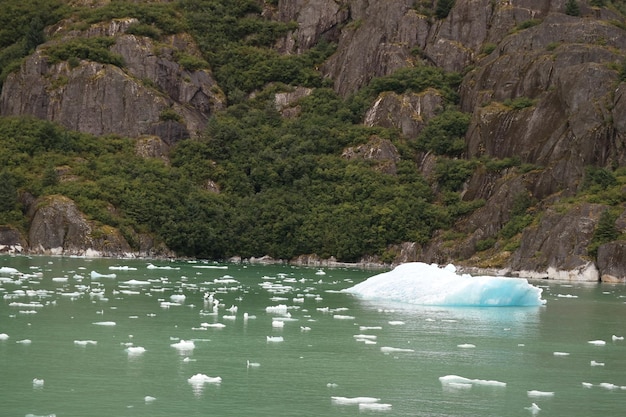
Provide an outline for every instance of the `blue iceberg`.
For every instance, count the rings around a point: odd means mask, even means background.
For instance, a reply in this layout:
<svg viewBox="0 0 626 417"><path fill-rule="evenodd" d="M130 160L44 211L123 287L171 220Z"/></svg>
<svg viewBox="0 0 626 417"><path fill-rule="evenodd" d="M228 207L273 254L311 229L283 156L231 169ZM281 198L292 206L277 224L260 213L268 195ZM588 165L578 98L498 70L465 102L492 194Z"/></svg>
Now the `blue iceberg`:
<svg viewBox="0 0 626 417"><path fill-rule="evenodd" d="M458 274L455 267L451 264L443 268L435 265L416 262L412 263L401 264L391 271L376 275L344 291L369 300L386 300L420 305L439 306L471 306L480 307L503 306L539 306L546 303L541 297L543 290L528 283L527 279L487 276L471 276L467 274Z"/></svg>

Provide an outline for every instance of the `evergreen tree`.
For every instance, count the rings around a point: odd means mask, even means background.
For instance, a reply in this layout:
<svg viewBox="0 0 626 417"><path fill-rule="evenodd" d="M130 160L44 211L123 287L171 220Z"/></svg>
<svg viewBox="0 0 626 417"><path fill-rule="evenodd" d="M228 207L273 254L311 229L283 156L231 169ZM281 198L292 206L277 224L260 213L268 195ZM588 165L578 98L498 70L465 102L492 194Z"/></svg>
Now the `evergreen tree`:
<svg viewBox="0 0 626 417"><path fill-rule="evenodd" d="M567 15L574 16L580 16L581 11L577 1L575 0L568 0L565 6L565 12Z"/></svg>
<svg viewBox="0 0 626 417"><path fill-rule="evenodd" d="M8 212L14 209L16 205L17 201L17 191L13 179L9 173L5 169L5 171L0 172L0 212Z"/></svg>
<svg viewBox="0 0 626 417"><path fill-rule="evenodd" d="M45 170L43 174L42 185L45 187L51 187L57 185L59 181L58 174L54 166L53 165L49 165Z"/></svg>
<svg viewBox="0 0 626 417"><path fill-rule="evenodd" d="M449 13L452 7L454 6L455 0L438 0L436 5L435 14L438 19L442 19L448 16Z"/></svg>

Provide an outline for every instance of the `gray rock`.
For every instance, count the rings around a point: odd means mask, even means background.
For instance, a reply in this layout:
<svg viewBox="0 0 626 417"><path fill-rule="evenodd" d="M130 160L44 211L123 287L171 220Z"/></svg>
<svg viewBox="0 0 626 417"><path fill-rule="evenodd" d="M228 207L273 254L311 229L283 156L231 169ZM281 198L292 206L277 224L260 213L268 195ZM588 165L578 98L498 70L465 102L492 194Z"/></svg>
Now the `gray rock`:
<svg viewBox="0 0 626 417"><path fill-rule="evenodd" d="M623 242L613 242L602 245L598 248L597 257L597 263L600 273L600 278L603 282L626 283L626 242L622 241Z"/></svg>

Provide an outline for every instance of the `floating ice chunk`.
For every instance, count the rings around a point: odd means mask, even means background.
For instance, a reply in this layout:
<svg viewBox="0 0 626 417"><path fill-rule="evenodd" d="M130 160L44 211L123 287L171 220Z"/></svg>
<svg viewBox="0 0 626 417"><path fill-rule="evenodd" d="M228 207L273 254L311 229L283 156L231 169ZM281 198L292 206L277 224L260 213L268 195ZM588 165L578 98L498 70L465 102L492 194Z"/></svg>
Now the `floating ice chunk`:
<svg viewBox="0 0 626 417"><path fill-rule="evenodd" d="M591 340L587 343L598 346L602 346L606 345L606 341L602 340Z"/></svg>
<svg viewBox="0 0 626 417"><path fill-rule="evenodd" d="M541 409L536 403L532 403L530 407L525 407L525 409L530 411L533 415L536 415Z"/></svg>
<svg viewBox="0 0 626 417"><path fill-rule="evenodd" d="M599 384L599 387L609 390L614 390L619 388L619 386L611 383L609 383L604 382Z"/></svg>
<svg viewBox="0 0 626 417"><path fill-rule="evenodd" d="M380 400L380 398L370 397L348 397L332 396L331 399L334 404L341 405L348 405L369 404L378 403Z"/></svg>
<svg viewBox="0 0 626 417"><path fill-rule="evenodd" d="M197 395L201 394L204 388L204 384L212 384L219 385L222 381L222 377L210 377L204 374L199 373L194 375L188 379L188 383L191 385L194 392Z"/></svg>
<svg viewBox="0 0 626 417"><path fill-rule="evenodd" d="M180 351L181 352L187 352L192 350L196 347L195 346L194 342L190 340L180 340L179 342L169 345L172 347Z"/></svg>
<svg viewBox="0 0 626 417"><path fill-rule="evenodd" d="M126 349L125 349L129 356L134 356L143 354L147 350L143 347L137 346L130 346Z"/></svg>
<svg viewBox="0 0 626 417"><path fill-rule="evenodd" d="M623 338L625 337L621 336L612 335L612 341L621 341L625 339Z"/></svg>
<svg viewBox="0 0 626 417"><path fill-rule="evenodd" d="M311 330L311 327L305 326L300 326L300 330L303 332L307 332Z"/></svg>
<svg viewBox="0 0 626 417"><path fill-rule="evenodd" d="M360 403L358 404L359 408L359 411L387 411L392 409L392 405L391 404L383 403Z"/></svg>
<svg viewBox="0 0 626 417"><path fill-rule="evenodd" d="M568 356L571 354L567 352L554 351L556 352L553 352L553 355L556 356Z"/></svg>
<svg viewBox="0 0 626 417"><path fill-rule="evenodd" d="M130 280L122 282L122 284L133 286L140 286L151 285L151 282L144 280L139 280L134 279Z"/></svg>
<svg viewBox="0 0 626 417"><path fill-rule="evenodd" d="M67 277L53 277L52 280L54 282L58 282L63 283L68 282L69 278Z"/></svg>
<svg viewBox="0 0 626 417"><path fill-rule="evenodd" d="M78 346L97 345L97 341L93 340L74 340L74 344Z"/></svg>
<svg viewBox="0 0 626 417"><path fill-rule="evenodd" d="M153 269L172 270L179 270L180 268L181 267L163 266L156 266L151 263L150 262L147 266L147 269Z"/></svg>
<svg viewBox="0 0 626 417"><path fill-rule="evenodd" d="M328 383L326 384L327 388L337 388L338 386L338 384L334 383Z"/></svg>
<svg viewBox="0 0 626 417"><path fill-rule="evenodd" d="M412 349L400 348L390 347L386 347L386 346L380 348L381 352L386 354L395 353L408 352L406 353L414 352L414 350Z"/></svg>
<svg viewBox="0 0 626 417"><path fill-rule="evenodd" d="M578 298L578 296L569 294L557 294L557 297L560 298Z"/></svg>
<svg viewBox="0 0 626 417"><path fill-rule="evenodd" d="M116 274L113 273L109 274L102 274L95 271L91 271L90 275L92 279L105 278L116 278Z"/></svg>
<svg viewBox="0 0 626 417"><path fill-rule="evenodd" d="M151 403L155 401L156 399L156 397L150 396L149 395L144 397L144 402L147 403Z"/></svg>
<svg viewBox="0 0 626 417"><path fill-rule="evenodd" d="M467 343L463 344L461 344L457 345L457 347L465 349L469 349L477 347L473 344Z"/></svg>
<svg viewBox="0 0 626 417"><path fill-rule="evenodd" d="M368 299L389 300L422 305L471 306L537 306L545 304L545 300L541 299L543 289L530 285L526 279L483 276L458 275L454 266L444 268L417 262L399 265L394 270L376 275L344 291Z"/></svg>
<svg viewBox="0 0 626 417"><path fill-rule="evenodd" d="M0 341L4 340L8 340L9 339L9 335L5 333L0 333Z"/></svg>
<svg viewBox="0 0 626 417"><path fill-rule="evenodd" d="M170 297L170 301L174 303L183 304L186 298L187 297L183 294L172 294Z"/></svg>
<svg viewBox="0 0 626 417"><path fill-rule="evenodd" d="M226 327L226 325L222 323L208 323L204 322L200 324L201 327L206 328L222 328Z"/></svg>
<svg viewBox="0 0 626 417"><path fill-rule="evenodd" d="M33 388L43 388L44 384L44 379L42 379L34 378L32 381Z"/></svg>
<svg viewBox="0 0 626 417"><path fill-rule="evenodd" d="M287 315L288 311L288 309L287 305L282 304L278 304L280 305L266 307L266 313L270 314L279 315Z"/></svg>
<svg viewBox="0 0 626 417"><path fill-rule="evenodd" d="M455 375L447 375L439 378L442 385L461 384L480 385L485 386L502 387L506 387L506 383L494 380L469 379L467 378Z"/></svg>
<svg viewBox="0 0 626 417"><path fill-rule="evenodd" d="M389 321L388 324L392 326L398 326L403 325L406 323L403 321L396 320L394 321Z"/></svg>
<svg viewBox="0 0 626 417"><path fill-rule="evenodd" d="M353 337L357 340L376 340L378 336L374 335L362 334L353 335Z"/></svg>
<svg viewBox="0 0 626 417"><path fill-rule="evenodd" d="M585 388L592 388L594 384L586 382L582 382L582 386Z"/></svg>
<svg viewBox="0 0 626 417"><path fill-rule="evenodd" d="M272 323L272 327L275 328L283 328L284 326L284 321L277 320L273 320Z"/></svg>
<svg viewBox="0 0 626 417"><path fill-rule="evenodd" d="M91 324L102 326L116 326L116 322L112 321L101 321L99 322L95 322Z"/></svg>
<svg viewBox="0 0 626 417"><path fill-rule="evenodd" d="M109 266L108 269L111 270L116 270L131 271L135 271L138 269L134 267L124 266Z"/></svg>
<svg viewBox="0 0 626 417"><path fill-rule="evenodd" d="M344 320L354 320L355 318L354 316L346 315L342 315L337 314L333 315L334 320L335 319Z"/></svg>
<svg viewBox="0 0 626 417"><path fill-rule="evenodd" d="M30 345L32 342L32 340L28 339L24 339L16 341L17 345L18 344Z"/></svg>
<svg viewBox="0 0 626 417"><path fill-rule="evenodd" d="M590 362L590 366L594 367L597 366L605 366L605 363L601 362L598 362L594 360L591 360Z"/></svg>
<svg viewBox="0 0 626 417"><path fill-rule="evenodd" d="M359 326L359 330L361 331L376 330L382 330L382 326Z"/></svg>
<svg viewBox="0 0 626 417"><path fill-rule="evenodd" d="M279 343L284 341L284 338L281 336L268 336L267 335L266 340L268 343Z"/></svg>
<svg viewBox="0 0 626 417"><path fill-rule="evenodd" d="M554 392L550 392L535 390L529 390L531 391L527 391L528 398L529 397L552 397L556 394Z"/></svg>
<svg viewBox="0 0 626 417"><path fill-rule="evenodd" d="M260 367L260 363L256 362L250 362L248 359L246 363L248 369L249 368L256 368Z"/></svg>
<svg viewBox="0 0 626 417"><path fill-rule="evenodd" d="M7 267L3 266L4 267L0 267L0 274L9 275L13 275L20 274L20 272L16 269L11 267Z"/></svg>

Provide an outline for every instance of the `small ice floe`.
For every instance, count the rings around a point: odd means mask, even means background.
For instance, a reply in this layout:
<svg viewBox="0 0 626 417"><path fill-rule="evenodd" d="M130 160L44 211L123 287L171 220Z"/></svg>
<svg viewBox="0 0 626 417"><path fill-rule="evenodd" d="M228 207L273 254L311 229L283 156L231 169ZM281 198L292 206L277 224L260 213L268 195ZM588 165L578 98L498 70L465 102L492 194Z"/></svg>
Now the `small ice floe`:
<svg viewBox="0 0 626 417"><path fill-rule="evenodd" d="M16 275L21 273L16 269L11 267L7 267L3 266L4 267L0 267L0 274L5 275Z"/></svg>
<svg viewBox="0 0 626 417"><path fill-rule="evenodd" d="M591 383L586 382L582 382L582 386L585 388L589 388L588 389L593 387L593 384Z"/></svg>
<svg viewBox="0 0 626 417"><path fill-rule="evenodd" d="M378 330L382 330L382 326L359 326L359 330L361 331Z"/></svg>
<svg viewBox="0 0 626 417"><path fill-rule="evenodd" d="M459 384L466 385L476 385L498 387L506 387L507 383L495 380L491 380L471 379L455 375L447 375L439 378L440 381L443 386L458 386Z"/></svg>
<svg viewBox="0 0 626 417"><path fill-rule="evenodd" d="M578 296L569 294L557 294L557 297L560 298L578 298Z"/></svg>
<svg viewBox="0 0 626 417"><path fill-rule="evenodd" d="M252 362L248 360L246 362L247 368L256 368L260 367L260 363L256 362Z"/></svg>
<svg viewBox="0 0 626 417"><path fill-rule="evenodd" d="M120 284L122 284L132 286L142 286L151 285L151 281L141 280L132 279L132 280L125 281Z"/></svg>
<svg viewBox="0 0 626 417"><path fill-rule="evenodd" d="M116 326L116 322L114 321L101 321L99 322L93 322L92 324L100 326Z"/></svg>
<svg viewBox="0 0 626 417"><path fill-rule="evenodd" d="M354 336L352 337L357 341L368 341L366 340L375 341L377 338L377 336L375 335L361 334L352 335Z"/></svg>
<svg viewBox="0 0 626 417"><path fill-rule="evenodd" d="M602 340L591 340L587 343L597 346L602 346L606 345L606 341Z"/></svg>
<svg viewBox="0 0 626 417"><path fill-rule="evenodd" d="M195 346L194 342L191 340L180 340L179 342L171 344L170 346L176 349L180 352L187 352L192 350L196 347Z"/></svg>
<svg viewBox="0 0 626 417"><path fill-rule="evenodd" d="M403 321L396 320L392 321L389 321L388 324L392 326L398 326L403 325L406 323Z"/></svg>
<svg viewBox="0 0 626 417"><path fill-rule="evenodd" d="M158 266L154 265L151 263L150 262L147 266L147 269L153 269L172 270L179 270L180 268L181 267L163 266Z"/></svg>
<svg viewBox="0 0 626 417"><path fill-rule="evenodd" d="M550 392L535 390L531 390L527 392L528 397L535 397L533 398L542 397L552 397L556 394L554 392Z"/></svg>
<svg viewBox="0 0 626 417"><path fill-rule="evenodd" d="M568 356L571 354L567 352L554 351L556 352L553 352L553 355L556 356Z"/></svg>
<svg viewBox="0 0 626 417"><path fill-rule="evenodd" d="M383 403L360 403L358 404L359 408L359 411L387 411L392 409L392 405L391 404Z"/></svg>
<svg viewBox="0 0 626 417"><path fill-rule="evenodd" d="M188 382L192 387L193 390L196 395L200 395L203 390L205 385L208 384L219 385L222 381L222 377L211 377L204 374L198 373L189 378L188 377Z"/></svg>
<svg viewBox="0 0 626 417"><path fill-rule="evenodd" d="M284 326L284 321L277 320L273 320L272 323L272 327L275 328L281 328L281 330Z"/></svg>
<svg viewBox="0 0 626 417"><path fill-rule="evenodd" d="M378 403L380 400L380 398L368 397L349 397L331 396L331 400L334 404L341 405L350 405L371 404Z"/></svg>
<svg viewBox="0 0 626 417"><path fill-rule="evenodd" d="M620 336L612 335L612 341L620 341L624 340L624 336Z"/></svg>
<svg viewBox="0 0 626 417"><path fill-rule="evenodd" d="M128 354L128 356L138 356L144 353L147 350L143 347L137 346L130 346L125 349L125 350Z"/></svg>
<svg viewBox="0 0 626 417"><path fill-rule="evenodd" d="M185 302L186 296L183 294L172 294L170 297L170 301L174 303L178 303L181 304Z"/></svg>
<svg viewBox="0 0 626 417"><path fill-rule="evenodd" d="M9 339L9 335L5 333L0 333L0 341L7 340Z"/></svg>
<svg viewBox="0 0 626 417"><path fill-rule="evenodd" d="M307 332L311 330L311 327L305 326L300 326L301 333L302 332Z"/></svg>
<svg viewBox="0 0 626 417"><path fill-rule="evenodd" d="M266 313L270 314L279 315L287 315L288 311L288 309L287 305L282 304L278 304L280 305L266 307Z"/></svg>
<svg viewBox="0 0 626 417"><path fill-rule="evenodd" d="M226 327L226 325L222 323L216 322L218 323L210 323L204 322L200 324L201 327L206 328L218 328L218 329Z"/></svg>
<svg viewBox="0 0 626 417"><path fill-rule="evenodd" d="M124 266L109 266L108 269L110 270L114 270L131 271L135 271L138 269L134 267Z"/></svg>
<svg viewBox="0 0 626 417"><path fill-rule="evenodd" d="M463 343L465 344L461 344L457 345L458 348L467 349L476 348L476 345L468 343Z"/></svg>
<svg viewBox="0 0 626 417"><path fill-rule="evenodd" d="M609 383L604 382L599 384L599 387L609 390L614 390L620 388L619 386L611 383Z"/></svg>
<svg viewBox="0 0 626 417"><path fill-rule="evenodd" d="M316 275L326 275L326 272L321 269L318 269L315 274Z"/></svg>
<svg viewBox="0 0 626 417"><path fill-rule="evenodd" d="M68 282L69 278L67 277L53 277L52 280L53 282L64 283Z"/></svg>
<svg viewBox="0 0 626 417"><path fill-rule="evenodd" d="M32 342L32 340L28 339L24 339L16 341L17 345L18 344L30 345Z"/></svg>
<svg viewBox="0 0 626 417"><path fill-rule="evenodd" d="M412 349L401 348L389 347L385 346L380 348L381 352L385 354L408 352L406 353L414 352L414 350Z"/></svg>
<svg viewBox="0 0 626 417"><path fill-rule="evenodd" d="M599 366L603 366L601 367L605 366L605 363L601 362L598 362L594 360L591 360L590 362L590 366L594 367Z"/></svg>
<svg viewBox="0 0 626 417"><path fill-rule="evenodd" d="M116 274L113 273L109 274L102 274L95 271L91 271L90 275L92 279L105 278L116 278Z"/></svg>
<svg viewBox="0 0 626 417"><path fill-rule="evenodd" d="M144 401L146 404L154 402L156 399L156 397L150 396L148 395L144 397Z"/></svg>
<svg viewBox="0 0 626 417"><path fill-rule="evenodd" d="M329 383L326 384L326 387L329 388L337 388L338 386L338 384L329 382Z"/></svg>
<svg viewBox="0 0 626 417"><path fill-rule="evenodd" d="M74 340L74 344L78 346L82 346L84 347L90 345L97 345L97 341L93 340Z"/></svg>
<svg viewBox="0 0 626 417"><path fill-rule="evenodd" d="M532 403L530 407L526 407L524 408L532 413L532 415L536 415L541 409L536 403Z"/></svg>
<svg viewBox="0 0 626 417"><path fill-rule="evenodd" d="M269 343L279 343L284 341L284 338L281 336L266 336L266 341Z"/></svg>
<svg viewBox="0 0 626 417"><path fill-rule="evenodd" d="M334 319L343 320L355 320L355 317L353 316L348 315L334 314L333 317Z"/></svg>

